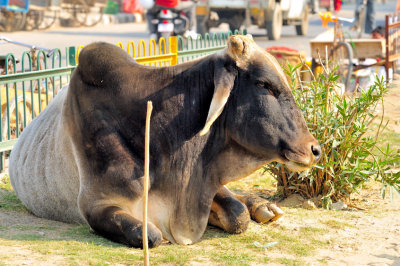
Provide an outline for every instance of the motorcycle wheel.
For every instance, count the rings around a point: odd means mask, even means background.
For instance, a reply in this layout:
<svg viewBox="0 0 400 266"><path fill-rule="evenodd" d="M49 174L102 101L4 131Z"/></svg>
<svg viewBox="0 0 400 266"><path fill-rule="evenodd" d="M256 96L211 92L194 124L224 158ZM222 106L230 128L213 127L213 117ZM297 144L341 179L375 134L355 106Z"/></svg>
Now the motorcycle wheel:
<svg viewBox="0 0 400 266"><path fill-rule="evenodd" d="M170 36L172 36L172 33L170 32L157 32L157 43L158 43L160 38L162 37L164 38L167 43L168 41Z"/></svg>

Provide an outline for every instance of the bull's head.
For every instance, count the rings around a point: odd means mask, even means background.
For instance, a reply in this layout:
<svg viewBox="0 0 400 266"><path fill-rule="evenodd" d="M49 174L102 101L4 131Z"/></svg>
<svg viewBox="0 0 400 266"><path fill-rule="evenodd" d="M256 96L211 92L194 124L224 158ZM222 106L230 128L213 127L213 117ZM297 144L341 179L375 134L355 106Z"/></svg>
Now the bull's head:
<svg viewBox="0 0 400 266"><path fill-rule="evenodd" d="M226 128L229 137L247 150L270 161L276 161L286 164L292 171L301 171L315 164L321 154L321 150L317 141L308 131L305 120L294 99L288 83L282 70L275 58L257 46L250 36L230 36L225 52L223 63L215 68L215 88L205 127L200 133L202 135L206 134L214 122L220 115L225 108L226 112Z"/></svg>

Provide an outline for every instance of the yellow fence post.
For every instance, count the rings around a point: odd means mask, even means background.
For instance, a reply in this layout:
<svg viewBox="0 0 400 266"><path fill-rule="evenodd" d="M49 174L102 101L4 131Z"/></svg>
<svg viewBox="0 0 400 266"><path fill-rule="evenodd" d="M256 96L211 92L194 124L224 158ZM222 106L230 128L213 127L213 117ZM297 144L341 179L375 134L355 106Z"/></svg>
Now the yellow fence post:
<svg viewBox="0 0 400 266"><path fill-rule="evenodd" d="M169 37L169 53L173 55L172 57L171 64L172 65L177 65L178 63L178 54L177 38L176 36L173 36Z"/></svg>
<svg viewBox="0 0 400 266"><path fill-rule="evenodd" d="M132 58L135 58L135 43L133 41L129 41L127 49L127 53L131 55L130 52L130 47L132 47Z"/></svg>
<svg viewBox="0 0 400 266"><path fill-rule="evenodd" d="M84 48L84 47L85 46L81 45L79 46L78 47L76 53L76 65L78 65L79 61L79 56L80 50Z"/></svg>
<svg viewBox="0 0 400 266"><path fill-rule="evenodd" d="M123 49L123 45L122 42L119 42L115 45L118 46L122 49Z"/></svg>

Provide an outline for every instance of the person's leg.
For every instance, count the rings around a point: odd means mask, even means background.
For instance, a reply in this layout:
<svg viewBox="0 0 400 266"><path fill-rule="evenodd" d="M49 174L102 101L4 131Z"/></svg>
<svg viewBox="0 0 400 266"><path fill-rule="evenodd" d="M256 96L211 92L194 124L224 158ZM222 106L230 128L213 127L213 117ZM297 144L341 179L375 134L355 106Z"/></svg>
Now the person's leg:
<svg viewBox="0 0 400 266"><path fill-rule="evenodd" d="M319 12L319 0L311 0L311 6L313 15L314 14Z"/></svg>
<svg viewBox="0 0 400 266"><path fill-rule="evenodd" d="M365 29L365 33L370 34L371 34L373 30L375 27L375 1L373 0L367 0L366 12Z"/></svg>
<svg viewBox="0 0 400 266"><path fill-rule="evenodd" d="M354 19L353 26L351 28L352 30L356 30L356 29L361 26L359 24L358 26L360 19L360 8L363 2L363 0L357 0L356 3L356 7L354 11Z"/></svg>

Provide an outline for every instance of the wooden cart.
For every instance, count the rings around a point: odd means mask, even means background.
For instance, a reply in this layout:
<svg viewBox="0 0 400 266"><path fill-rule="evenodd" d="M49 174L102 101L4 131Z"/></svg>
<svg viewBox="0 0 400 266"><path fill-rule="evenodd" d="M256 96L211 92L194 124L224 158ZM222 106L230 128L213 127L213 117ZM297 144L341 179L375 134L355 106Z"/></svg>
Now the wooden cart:
<svg viewBox="0 0 400 266"><path fill-rule="evenodd" d="M331 70L335 64L337 67L337 73L339 76L339 82L343 83L347 91L350 87L350 81L354 69L368 67L360 65L360 62L368 58L376 59L379 62L384 62L385 54L385 39L348 39L344 38L341 42L335 42L334 29L330 29L310 41L311 54L312 60L312 66L313 70L318 69L318 66L322 64L326 65L326 64L330 65Z"/></svg>

